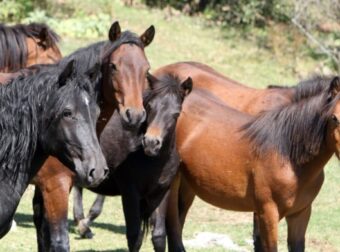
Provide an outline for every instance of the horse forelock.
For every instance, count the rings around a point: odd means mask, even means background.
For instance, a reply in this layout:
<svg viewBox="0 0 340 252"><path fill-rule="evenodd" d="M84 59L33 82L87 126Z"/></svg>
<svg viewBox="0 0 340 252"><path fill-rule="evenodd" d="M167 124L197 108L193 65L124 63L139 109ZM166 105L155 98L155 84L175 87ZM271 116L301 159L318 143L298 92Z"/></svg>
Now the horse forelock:
<svg viewBox="0 0 340 252"><path fill-rule="evenodd" d="M295 166L300 166L304 164L320 153L321 148L325 141L326 137L327 123L336 103L339 98L337 98L332 102L328 102L328 92L323 92L316 96L298 102L283 106L271 111L262 112L251 121L242 127L241 131L244 131L244 137L248 138L253 146L254 153L261 156L274 150L284 157L289 159Z"/></svg>

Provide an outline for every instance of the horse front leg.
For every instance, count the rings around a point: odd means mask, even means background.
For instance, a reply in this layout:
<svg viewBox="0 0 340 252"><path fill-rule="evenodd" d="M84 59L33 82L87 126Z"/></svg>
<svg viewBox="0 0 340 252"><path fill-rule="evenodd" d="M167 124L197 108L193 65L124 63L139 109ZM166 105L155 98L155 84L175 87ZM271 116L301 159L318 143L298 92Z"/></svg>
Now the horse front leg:
<svg viewBox="0 0 340 252"><path fill-rule="evenodd" d="M288 240L287 238L289 252L301 252L305 251L305 235L308 224L311 214L311 205L309 206L303 210L293 215L287 216L286 219L288 227Z"/></svg>
<svg viewBox="0 0 340 252"><path fill-rule="evenodd" d="M39 252L48 251L50 247L50 236L48 226L47 226L45 221L44 220L44 210L43 199L41 191L39 187L35 185L35 190L33 200L33 219L36 230L38 249Z"/></svg>
<svg viewBox="0 0 340 252"><path fill-rule="evenodd" d="M257 214L255 213L253 213L253 239L254 251L257 252L263 252L264 250L262 246L262 243L260 235L259 220L259 218Z"/></svg>
<svg viewBox="0 0 340 252"><path fill-rule="evenodd" d="M140 210L140 200L137 193L132 189L130 187L129 192L122 192L122 202L125 220L126 226L126 235L128 243L128 247L130 252L135 252L139 251L142 244L143 235L142 233L141 226L142 222Z"/></svg>
<svg viewBox="0 0 340 252"><path fill-rule="evenodd" d="M51 190L46 189L42 191L43 201L44 199L44 219L48 225L49 232L50 236L50 247L49 251L66 252L70 250L69 244L68 227L67 212L68 214L68 203L69 193L72 186L72 182L71 178L66 178L62 177L60 178L56 178L53 182L59 185Z"/></svg>
<svg viewBox="0 0 340 252"><path fill-rule="evenodd" d="M152 241L154 249L154 251L159 252L164 252L166 249L166 227L165 222L167 206L168 202L169 190L168 190L165 195L160 204L154 212L152 213L151 218L151 224L153 228L152 231Z"/></svg>
<svg viewBox="0 0 340 252"><path fill-rule="evenodd" d="M277 252L278 250L277 245L278 233L278 229L279 215L277 205L273 202L269 202L271 203L263 203L263 204L259 206L257 213L259 217L259 226L263 249L266 252Z"/></svg>

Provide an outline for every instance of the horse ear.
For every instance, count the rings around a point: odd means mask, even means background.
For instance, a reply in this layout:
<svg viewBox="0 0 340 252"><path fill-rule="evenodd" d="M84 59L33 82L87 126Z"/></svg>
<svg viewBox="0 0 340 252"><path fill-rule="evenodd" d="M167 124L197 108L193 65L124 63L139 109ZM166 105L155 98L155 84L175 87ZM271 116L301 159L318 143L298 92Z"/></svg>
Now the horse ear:
<svg viewBox="0 0 340 252"><path fill-rule="evenodd" d="M147 46L153 41L155 33L155 28L152 24L140 37L140 38L144 45L145 48Z"/></svg>
<svg viewBox="0 0 340 252"><path fill-rule="evenodd" d="M64 86L66 83L68 78L73 74L74 66L74 60L72 60L68 62L59 76L58 80L59 86L60 87Z"/></svg>
<svg viewBox="0 0 340 252"><path fill-rule="evenodd" d="M89 78L91 82L92 82L96 81L100 74L101 66L101 64L97 63L96 63L93 67L86 71L85 73Z"/></svg>
<svg viewBox="0 0 340 252"><path fill-rule="evenodd" d="M118 21L115 21L111 26L109 32L108 37L109 35L109 39L112 43L113 42L120 37L121 33L121 28Z"/></svg>
<svg viewBox="0 0 340 252"><path fill-rule="evenodd" d="M193 87L193 83L191 77L188 77L185 81L181 83L181 88L184 94L184 96L186 96L191 92Z"/></svg>
<svg viewBox="0 0 340 252"><path fill-rule="evenodd" d="M329 91L332 98L334 98L340 91L340 79L337 75L336 77L334 77L330 84L330 88Z"/></svg>
<svg viewBox="0 0 340 252"><path fill-rule="evenodd" d="M153 89L155 88L155 83L159 81L156 77L149 73L148 72L147 77L149 84L150 88Z"/></svg>
<svg viewBox="0 0 340 252"><path fill-rule="evenodd" d="M53 44L49 34L48 28L44 27L42 27L41 31L40 31L38 36L41 42L46 48L50 48Z"/></svg>

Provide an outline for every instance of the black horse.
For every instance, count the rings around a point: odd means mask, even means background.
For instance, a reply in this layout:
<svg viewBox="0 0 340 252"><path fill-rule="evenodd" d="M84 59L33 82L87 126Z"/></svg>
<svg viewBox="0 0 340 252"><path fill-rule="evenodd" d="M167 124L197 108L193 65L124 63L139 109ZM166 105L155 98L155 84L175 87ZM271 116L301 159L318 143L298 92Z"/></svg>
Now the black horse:
<svg viewBox="0 0 340 252"><path fill-rule="evenodd" d="M100 194L114 196L121 195L126 223L128 244L130 251L138 251L141 245L143 234L142 223L144 220L144 228L147 224L149 218L164 197L165 198L172 180L177 171L179 163L179 158L175 144L175 130L177 119L180 114L182 104L186 95L189 94L192 88L192 80L189 78L181 84L175 76L167 75L158 80L150 76L150 89L145 94L144 103L147 113L147 122L134 136L130 133L129 138L124 138L126 131L117 130L117 124L121 123L113 116L105 128L100 138L101 146L110 168L115 170L115 172L111 172L108 179L101 183L99 187L89 189ZM83 216L83 212L81 198L81 189L75 191L74 213L76 220ZM121 154L121 159L117 161L117 155L111 155L122 146L126 146ZM113 138L116 139L117 135L127 140L124 145L120 145L118 141L112 141ZM103 198L99 198L93 206L94 209L101 206ZM87 219L86 227L89 231L88 226L92 220L93 215ZM139 148L138 143L142 143L144 150L140 148L133 152L133 149ZM147 127L145 135L140 134L144 131L143 127Z"/></svg>
<svg viewBox="0 0 340 252"><path fill-rule="evenodd" d="M96 185L104 179L104 174L108 171L105 159L99 145L95 130L96 121L99 109L96 103L97 98L90 80L98 74L97 66L89 71L88 75L74 73L72 60L66 66L62 68L59 66L43 67L39 70L26 76L20 76L6 85L0 86L0 143L0 237L4 236L10 228L13 216L21 198L31 179L37 172L39 168L49 155L55 155L79 175L85 185L92 186Z"/></svg>

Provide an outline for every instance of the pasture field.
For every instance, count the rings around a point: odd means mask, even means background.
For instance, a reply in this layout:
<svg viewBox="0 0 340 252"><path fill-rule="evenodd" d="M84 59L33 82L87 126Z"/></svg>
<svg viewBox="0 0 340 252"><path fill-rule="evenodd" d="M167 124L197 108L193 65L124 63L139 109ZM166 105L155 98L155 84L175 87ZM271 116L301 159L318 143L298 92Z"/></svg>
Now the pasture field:
<svg viewBox="0 0 340 252"><path fill-rule="evenodd" d="M258 46L254 40L244 38L234 29L222 31L218 28L208 26L198 18L191 18L179 15L171 18L163 11L140 8L129 8L122 5L120 1L113 1L112 6L113 20L119 20L123 30L127 29L141 33L153 23L156 28L156 37L152 44L145 50L153 70L163 65L179 61L197 61L205 63L215 68L231 78L255 87L264 87L269 84L294 84L299 79L293 74L292 65L298 66L302 73L308 73L314 70L318 62L302 58L297 59L290 55L278 58L268 51ZM313 212L307 232L307 237L306 245L307 251L340 251L340 171L338 162L335 158L327 165L325 183L313 206ZM189 213L184 231L184 240L192 240L198 232L211 232L228 235L243 251L251 251L252 213L236 213L215 208L198 199L196 199ZM94 238L90 240L79 240L72 221L72 201L70 197L69 224L71 251L126 251L126 245L124 221L119 197L106 199L102 214L93 225ZM32 209L33 187L29 187L22 200L15 217L17 228L6 236L0 243L0 251L37 251L36 239L32 216ZM61 45L64 55L95 41L64 36ZM279 244L279 251L287 251L286 244L286 226L283 220L280 225ZM187 251L235 251L237 250L216 245L204 248L188 247ZM84 195L85 210L89 208L94 199L95 195L87 191ZM142 251L152 251L149 234L143 245ZM107 29L112 24L108 23Z"/></svg>

